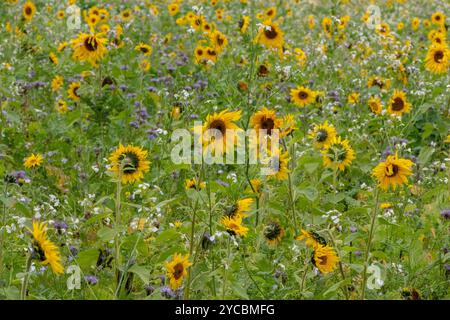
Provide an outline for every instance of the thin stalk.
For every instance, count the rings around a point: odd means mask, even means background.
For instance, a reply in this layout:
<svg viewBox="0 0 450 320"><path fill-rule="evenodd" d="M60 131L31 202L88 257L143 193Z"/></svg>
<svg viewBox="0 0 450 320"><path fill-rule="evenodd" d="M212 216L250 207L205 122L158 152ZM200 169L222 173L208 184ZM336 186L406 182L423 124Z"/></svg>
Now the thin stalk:
<svg viewBox="0 0 450 320"><path fill-rule="evenodd" d="M189 250L189 256L191 257L193 253L194 245L195 228L196 220L197 202L196 202L193 209L193 213L191 227L190 241ZM185 299L188 300L189 298L190 292L191 278L191 271L193 266L191 266L188 271L188 276L187 285L185 293Z"/></svg>
<svg viewBox="0 0 450 320"><path fill-rule="evenodd" d="M119 237L117 231L121 223L121 203L122 181L121 183L122 177L122 172L124 165L123 160L120 165L119 173L117 181L115 207L115 225L116 233L114 241L115 243L115 273L117 284L116 290L120 290L121 281L119 276L120 274L119 265L120 267L120 248Z"/></svg>
<svg viewBox="0 0 450 320"><path fill-rule="evenodd" d="M228 272L227 273L230 264L230 260L231 246L230 247L231 241L231 234L228 239L227 248L227 259L226 263L224 267L223 281L222 294L222 300L226 299L225 298L226 288Z"/></svg>
<svg viewBox="0 0 450 320"><path fill-rule="evenodd" d="M26 300L28 283L29 282L30 270L32 262L32 253L30 252L27 257L26 264L26 268L24 280L23 279L21 290L21 300Z"/></svg>
<svg viewBox="0 0 450 320"><path fill-rule="evenodd" d="M379 191L377 188L375 198L376 198L375 202L375 206L372 212L372 217L371 222L366 250L365 255L365 260L363 274L361 300L364 300L365 296L365 292L367 277L367 270L369 261L369 257L374 230L377 215L379 200Z"/></svg>

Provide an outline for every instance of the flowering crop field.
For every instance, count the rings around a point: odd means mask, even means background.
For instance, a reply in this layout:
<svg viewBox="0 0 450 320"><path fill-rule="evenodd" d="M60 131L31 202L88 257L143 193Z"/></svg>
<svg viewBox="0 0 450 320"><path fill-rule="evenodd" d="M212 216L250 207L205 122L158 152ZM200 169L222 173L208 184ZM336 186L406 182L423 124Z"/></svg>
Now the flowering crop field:
<svg viewBox="0 0 450 320"><path fill-rule="evenodd" d="M450 299L450 54L448 35L450 4L449 0L185 0L163 1L1 0L0 11L0 299L284 299Z"/></svg>

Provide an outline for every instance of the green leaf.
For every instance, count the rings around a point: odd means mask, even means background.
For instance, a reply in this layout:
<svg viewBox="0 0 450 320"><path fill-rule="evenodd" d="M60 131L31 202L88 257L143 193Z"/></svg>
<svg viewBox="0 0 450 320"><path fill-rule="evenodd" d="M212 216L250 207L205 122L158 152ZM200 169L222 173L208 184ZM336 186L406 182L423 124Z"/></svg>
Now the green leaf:
<svg viewBox="0 0 450 320"><path fill-rule="evenodd" d="M145 284L149 283L150 279L150 270L142 266L134 265L128 269L128 273L129 272L136 274L144 283Z"/></svg>
<svg viewBox="0 0 450 320"><path fill-rule="evenodd" d="M81 251L77 256L76 262L78 263L81 268L86 269L90 268L96 265L98 258L99 254L99 250L95 248L91 249L90 249L83 251Z"/></svg>
<svg viewBox="0 0 450 320"><path fill-rule="evenodd" d="M429 160L435 151L435 148L428 146L424 147L423 147L420 152L418 158L418 163L420 163L422 165L426 164Z"/></svg>
<svg viewBox="0 0 450 320"><path fill-rule="evenodd" d="M233 292L239 296L240 297L247 300L249 299L246 289L242 287L239 283L233 283L232 286Z"/></svg>
<svg viewBox="0 0 450 320"><path fill-rule="evenodd" d="M178 233L175 229L169 229L162 232L157 236L156 241L157 242L165 242L176 238L180 235Z"/></svg>
<svg viewBox="0 0 450 320"><path fill-rule="evenodd" d="M118 232L114 229L106 227L105 227L98 230L97 235L101 241L107 242L110 241L114 239L117 233Z"/></svg>
<svg viewBox="0 0 450 320"><path fill-rule="evenodd" d="M298 192L303 195L310 201L312 202L316 200L318 196L318 191L316 188L312 187L307 187L303 189L297 189Z"/></svg>

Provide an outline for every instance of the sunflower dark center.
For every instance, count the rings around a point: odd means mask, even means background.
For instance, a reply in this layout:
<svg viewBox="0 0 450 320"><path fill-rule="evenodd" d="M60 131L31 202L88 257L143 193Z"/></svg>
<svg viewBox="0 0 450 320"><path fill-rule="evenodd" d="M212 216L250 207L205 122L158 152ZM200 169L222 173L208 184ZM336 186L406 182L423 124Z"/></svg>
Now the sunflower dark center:
<svg viewBox="0 0 450 320"><path fill-rule="evenodd" d="M224 39L219 36L217 36L217 42L220 46L223 45L224 41Z"/></svg>
<svg viewBox="0 0 450 320"><path fill-rule="evenodd" d="M324 129L320 129L317 134L316 136L316 140L319 142L324 142L328 138L328 134L327 130Z"/></svg>
<svg viewBox="0 0 450 320"><path fill-rule="evenodd" d="M260 65L258 71L258 75L262 76L266 76L268 73L268 68L264 65Z"/></svg>
<svg viewBox="0 0 450 320"><path fill-rule="evenodd" d="M265 237L269 240L273 240L278 238L280 236L281 232L281 227L278 223L274 222L273 222L269 224L268 224L265 229L264 232Z"/></svg>
<svg viewBox="0 0 450 320"><path fill-rule="evenodd" d="M404 107L404 102L402 98L398 97L396 98L395 98L392 104L392 110L397 111L401 111Z"/></svg>
<svg viewBox="0 0 450 320"><path fill-rule="evenodd" d="M269 28L265 28L264 32L265 36L269 39L275 39L278 35L277 31L271 26L267 27Z"/></svg>
<svg viewBox="0 0 450 320"><path fill-rule="evenodd" d="M308 93L304 91L300 91L298 94L298 97L302 100L304 100L308 98Z"/></svg>
<svg viewBox="0 0 450 320"><path fill-rule="evenodd" d="M179 263L174 266L173 277L177 280L183 275L184 267L182 263Z"/></svg>
<svg viewBox="0 0 450 320"><path fill-rule="evenodd" d="M382 89L384 85L383 82L377 79L376 78L373 82L373 85L376 86L377 86L381 89Z"/></svg>
<svg viewBox="0 0 450 320"><path fill-rule="evenodd" d="M142 53L148 53L149 51L147 47L141 47L140 50Z"/></svg>
<svg viewBox="0 0 450 320"><path fill-rule="evenodd" d="M126 153L125 153L120 156L120 160L123 167L123 173L126 174L131 174L137 171L137 170L139 166L139 160L137 155L133 153L129 152L128 152Z"/></svg>
<svg viewBox="0 0 450 320"><path fill-rule="evenodd" d="M234 218L235 217L237 213L238 208L235 204L230 206L229 206L225 208L225 215L230 218Z"/></svg>
<svg viewBox="0 0 450 320"><path fill-rule="evenodd" d="M97 50L98 44L97 40L93 37L89 37L84 40L84 45L87 50L93 52Z"/></svg>
<svg viewBox="0 0 450 320"><path fill-rule="evenodd" d="M242 28L244 25L244 20L243 19L239 20L239 23L238 24L240 29L242 29Z"/></svg>
<svg viewBox="0 0 450 320"><path fill-rule="evenodd" d="M387 177L391 177L396 176L399 170L398 166L394 164L389 164L385 169L385 173Z"/></svg>
<svg viewBox="0 0 450 320"><path fill-rule="evenodd" d="M267 130L267 134L271 134L272 129L274 129L274 124L275 126L274 120L270 118L266 118L264 117L261 122L261 128Z"/></svg>
<svg viewBox="0 0 450 320"><path fill-rule="evenodd" d="M202 49L198 49L197 52L197 54L201 56L202 54L203 56L203 50Z"/></svg>
<svg viewBox="0 0 450 320"><path fill-rule="evenodd" d="M78 97L79 97L78 93L77 92L79 88L80 87L74 87L72 91L75 96Z"/></svg>
<svg viewBox="0 0 450 320"><path fill-rule="evenodd" d="M25 10L25 14L27 15L31 15L32 13L32 8L30 7L26 7Z"/></svg>
<svg viewBox="0 0 450 320"><path fill-rule="evenodd" d="M443 51L439 51L441 50L437 51L436 51L434 55L434 61L437 63L441 63L444 56L444 55Z"/></svg>
<svg viewBox="0 0 450 320"><path fill-rule="evenodd" d="M225 123L221 120L215 120L209 125L210 129L215 129L220 131L222 135L225 135L226 131L226 127Z"/></svg>
<svg viewBox="0 0 450 320"><path fill-rule="evenodd" d="M320 257L320 265L326 265L327 263L328 258L325 254L325 256Z"/></svg>
<svg viewBox="0 0 450 320"><path fill-rule="evenodd" d="M35 250L34 254L35 254L37 258L41 261L45 261L46 259L44 250L41 247L37 241L34 241L33 244L33 246Z"/></svg>
<svg viewBox="0 0 450 320"><path fill-rule="evenodd" d="M208 49L207 51L208 55L212 56L216 56L217 54L215 50Z"/></svg>

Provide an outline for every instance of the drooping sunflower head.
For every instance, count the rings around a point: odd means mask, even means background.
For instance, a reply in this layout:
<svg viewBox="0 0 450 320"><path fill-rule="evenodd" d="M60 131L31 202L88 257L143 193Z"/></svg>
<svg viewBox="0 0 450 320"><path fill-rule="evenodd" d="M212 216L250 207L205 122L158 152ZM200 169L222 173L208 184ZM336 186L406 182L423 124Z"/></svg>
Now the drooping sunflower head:
<svg viewBox="0 0 450 320"><path fill-rule="evenodd" d="M176 253L173 257L171 261L166 262L165 264L167 276L169 280L170 287L175 290L182 286L183 281L187 276L187 269L193 264L189 262L189 255L183 255Z"/></svg>
<svg viewBox="0 0 450 320"><path fill-rule="evenodd" d="M323 162L325 166L334 169L338 169L342 171L348 166L350 165L355 158L354 150L350 146L348 140L342 140L341 137L335 137L329 144L325 145L322 151L323 157Z"/></svg>
<svg viewBox="0 0 450 320"><path fill-rule="evenodd" d="M43 160L44 159L42 155L38 153L36 154L32 153L29 157L25 158L24 163L25 168L29 169L33 168L38 167L42 164Z"/></svg>
<svg viewBox="0 0 450 320"><path fill-rule="evenodd" d="M254 193L259 194L261 191L262 184L260 179L254 178L256 179L251 179L250 182L251 185L250 185L246 188L246 192L249 193Z"/></svg>
<svg viewBox="0 0 450 320"><path fill-rule="evenodd" d="M291 171L288 169L289 159L290 161L289 154L286 150L283 154L282 150L278 150L272 154L270 148L268 153L269 153L267 161L268 167L266 172L269 178L274 178L277 180L284 180L288 179L288 173Z"/></svg>
<svg viewBox="0 0 450 320"><path fill-rule="evenodd" d="M372 97L369 98L368 105L370 110L375 114L381 114L382 110L382 104L380 99L381 98L372 96Z"/></svg>
<svg viewBox="0 0 450 320"><path fill-rule="evenodd" d="M317 94L315 92L308 88L301 86L300 86L295 89L291 89L290 93L291 99L297 106L303 107L314 102Z"/></svg>
<svg viewBox="0 0 450 320"><path fill-rule="evenodd" d="M328 121L323 122L325 123L319 125L315 125L313 130L310 134L309 136L313 139L314 143L314 145L317 149L321 149L325 146L329 144L337 135L336 128L335 130L334 126L329 124Z"/></svg>
<svg viewBox="0 0 450 320"><path fill-rule="evenodd" d="M251 204L255 201L251 198L246 198L244 199L238 200L238 201L230 206L226 207L224 215L228 217L233 218L239 217L241 218L245 217L250 210L251 208L250 209Z"/></svg>
<svg viewBox="0 0 450 320"><path fill-rule="evenodd" d="M329 17L324 17L321 22L322 28L325 33L327 37L330 37L332 35L333 31L333 22L331 18Z"/></svg>
<svg viewBox="0 0 450 320"><path fill-rule="evenodd" d="M409 175L412 175L412 169L413 163L411 160L399 158L397 154L393 155L389 155L384 162L379 163L373 170L372 175L376 178L378 182L378 186L382 189L386 191L391 187L395 190L397 187L407 183Z"/></svg>
<svg viewBox="0 0 450 320"><path fill-rule="evenodd" d="M135 47L135 51L137 51L141 53L145 56L150 56L152 53L152 47L149 46L149 45L142 43L141 43Z"/></svg>
<svg viewBox="0 0 450 320"><path fill-rule="evenodd" d="M81 83L79 82L72 82L70 85L68 90L67 91L69 98L74 101L79 101L80 99L80 97L77 91L81 87Z"/></svg>
<svg viewBox="0 0 450 320"><path fill-rule="evenodd" d="M56 102L55 107L58 113L63 114L67 113L69 110L67 106L67 104L64 100L60 99Z"/></svg>
<svg viewBox="0 0 450 320"><path fill-rule="evenodd" d="M244 16L246 15L242 16L238 23L239 29L239 30L241 33L245 33L249 25L250 21L250 20L249 16Z"/></svg>
<svg viewBox="0 0 450 320"><path fill-rule="evenodd" d="M380 90L388 90L390 87L391 83L390 79L386 79L381 77L375 76L371 77L370 77L368 81L368 88L370 88L376 86L380 88Z"/></svg>
<svg viewBox="0 0 450 320"><path fill-rule="evenodd" d="M263 109L257 112L251 116L250 122L252 126L255 130L266 130L266 134L270 135L272 134L272 130L277 129L279 130L282 126L282 119L277 118L275 110L271 110L264 107Z"/></svg>
<svg viewBox="0 0 450 320"><path fill-rule="evenodd" d="M212 44L213 42L213 47L219 52L221 52L228 44L228 40L226 36L221 32L217 30L213 32L212 32L209 37L210 37Z"/></svg>
<svg viewBox="0 0 450 320"><path fill-rule="evenodd" d="M284 116L282 120L282 129L281 136L284 137L289 135L294 131L298 129L295 118L293 114L289 114L285 116Z"/></svg>
<svg viewBox="0 0 450 320"><path fill-rule="evenodd" d="M257 38L257 42L269 48L281 48L284 43L284 36L282 31L277 23L270 20L263 21L263 23L258 32Z"/></svg>
<svg viewBox="0 0 450 320"><path fill-rule="evenodd" d="M95 66L98 61L103 58L107 51L105 46L108 40L105 38L103 38L101 33L96 34L94 33L92 34L80 33L78 37L71 40L71 44L74 51L72 57L75 61L87 61Z"/></svg>
<svg viewBox="0 0 450 320"><path fill-rule="evenodd" d="M112 153L109 159L111 164L111 171L117 174L121 179L122 183L132 183L141 180L143 177L145 172L148 172L150 167L150 161L146 160L147 156L147 152L140 147L136 147L132 145L123 146L121 143L118 148Z"/></svg>
<svg viewBox="0 0 450 320"><path fill-rule="evenodd" d="M403 91L395 90L389 102L388 110L387 110L389 114L394 114L398 116L400 116L405 113L409 112L411 108L411 104L407 102L406 95Z"/></svg>
<svg viewBox="0 0 450 320"><path fill-rule="evenodd" d="M30 22L33 18L36 12L36 7L33 2L29 1L27 1L24 5L22 11L23 18L24 18L26 22Z"/></svg>
<svg viewBox="0 0 450 320"><path fill-rule="evenodd" d="M225 228L228 233L233 236L238 236L242 237L246 236L249 230L249 229L242 224L242 217L238 216L231 218L227 216L223 216L221 220L221 223Z"/></svg>
<svg viewBox="0 0 450 320"><path fill-rule="evenodd" d="M320 272L325 274L331 272L336 269L339 259L334 249L328 245L324 246L319 244L314 250L313 261L314 265L318 268Z"/></svg>
<svg viewBox="0 0 450 320"><path fill-rule="evenodd" d="M433 44L429 49L427 55L425 59L425 66L428 71L438 74L442 74L447 73L449 67L450 55L450 49L444 44Z"/></svg>
<svg viewBox="0 0 450 320"><path fill-rule="evenodd" d="M285 232L283 228L279 223L275 221L270 221L264 228L264 236L268 244L273 245L279 244L284 236Z"/></svg>
<svg viewBox="0 0 450 320"><path fill-rule="evenodd" d="M191 179L186 179L185 182L185 188L186 190L190 189L201 190L205 188L206 186L206 182L204 182L204 181L199 184L197 181L197 179L195 177Z"/></svg>
<svg viewBox="0 0 450 320"><path fill-rule="evenodd" d="M55 274L64 274L64 267L62 266L60 254L58 247L51 241L47 237L47 225L33 220L31 232L33 239L33 258L35 258L43 265L49 265Z"/></svg>
<svg viewBox="0 0 450 320"><path fill-rule="evenodd" d="M320 235L313 231L309 231L302 229L300 235L295 238L296 240L305 241L306 246L310 247L314 249L321 245L326 246L327 244L324 238L320 236Z"/></svg>

